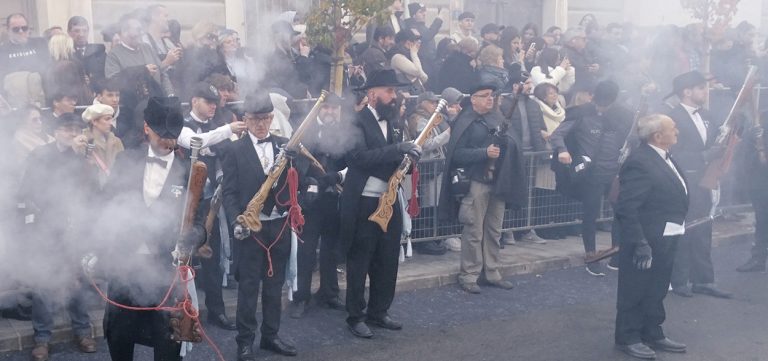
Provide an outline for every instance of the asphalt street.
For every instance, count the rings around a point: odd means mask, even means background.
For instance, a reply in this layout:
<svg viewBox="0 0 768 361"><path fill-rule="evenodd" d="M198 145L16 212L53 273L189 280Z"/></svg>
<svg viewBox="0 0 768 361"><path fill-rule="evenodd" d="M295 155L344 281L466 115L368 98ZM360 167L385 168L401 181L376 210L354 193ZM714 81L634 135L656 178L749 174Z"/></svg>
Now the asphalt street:
<svg viewBox="0 0 768 361"><path fill-rule="evenodd" d="M261 350L257 352L259 359L270 360L524 360L573 360L633 360L613 349L613 336L617 274L611 270L607 277L597 278L588 275L582 267L537 274L512 278L517 286L511 291L484 288L481 295L469 295L452 286L399 293L391 310L392 316L405 324L403 331L374 330L375 338L368 340L355 338L347 331L343 312L312 308L303 320L295 320L284 315L281 330L282 337L294 341L299 349L299 357L287 358ZM671 294L666 299L667 315L665 329L668 336L689 345L687 354L659 353L659 360L689 361L743 361L768 360L768 275L764 273L740 274L733 270L748 257L749 242L737 242L713 249L719 287L735 292L735 299L723 300L699 295L687 300ZM54 345L52 351L52 360L109 360L106 344L100 339L98 354L85 355L78 353L72 345ZM207 331L221 349L226 360L235 360L235 333L207 327ZM185 360L215 360L215 355L208 345L200 344ZM28 360L28 350L0 355L0 360ZM150 349L137 346L137 360L152 360Z"/></svg>

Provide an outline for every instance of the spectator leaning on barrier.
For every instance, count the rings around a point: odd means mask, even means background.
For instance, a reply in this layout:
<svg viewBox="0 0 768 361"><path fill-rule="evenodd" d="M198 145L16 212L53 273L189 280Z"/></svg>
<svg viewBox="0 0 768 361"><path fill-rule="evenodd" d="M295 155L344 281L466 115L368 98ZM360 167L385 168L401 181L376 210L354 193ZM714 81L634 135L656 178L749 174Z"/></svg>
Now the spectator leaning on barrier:
<svg viewBox="0 0 768 361"><path fill-rule="evenodd" d="M592 102L569 109L566 114L566 118L551 135L550 141L560 163L567 164L578 171L573 185L583 205L582 238L587 257L596 251L595 235L596 231L596 221L600 215L602 198L609 190L612 182L619 170L619 151L631 129L633 116L632 112L615 103L620 89L617 84L611 81L603 81L597 84ZM600 263L589 263L586 270L593 276L605 276ZM617 228L612 229L612 242L615 246L618 241Z"/></svg>
<svg viewBox="0 0 768 361"><path fill-rule="evenodd" d="M502 121L494 108L493 85L479 84L471 91L470 106L463 110L452 126L452 130L446 153L446 171L449 176L444 178L438 208L439 218L453 221L457 216L463 227L461 238L461 263L459 282L462 289L469 293L481 293L478 283L484 281L492 286L504 289L513 289L513 283L502 279L500 271L500 245L502 221L506 205L520 207L526 199L526 186L522 156L518 141L510 134L495 140L493 135ZM451 189L455 172L461 169L468 178L468 189Z"/></svg>
<svg viewBox="0 0 768 361"><path fill-rule="evenodd" d="M439 163L433 162L426 163L423 167L424 172L420 172L419 204L421 213L432 215L437 204L442 176L441 168L437 168ZM410 139L415 139L426 126L438 103L439 98L433 93L428 91L419 95L417 99L417 109L408 119L408 128L410 135ZM422 146L423 151L421 160L429 160L444 159L445 155L444 147L449 140L450 132L447 122L441 122L437 127L433 129L427 140ZM422 254L441 255L446 252L446 247L441 240L433 241L419 242L414 245L414 250ZM432 235L431 232L420 234L426 230L430 232L433 228L431 222L433 218L429 217L414 218L412 238L419 238Z"/></svg>

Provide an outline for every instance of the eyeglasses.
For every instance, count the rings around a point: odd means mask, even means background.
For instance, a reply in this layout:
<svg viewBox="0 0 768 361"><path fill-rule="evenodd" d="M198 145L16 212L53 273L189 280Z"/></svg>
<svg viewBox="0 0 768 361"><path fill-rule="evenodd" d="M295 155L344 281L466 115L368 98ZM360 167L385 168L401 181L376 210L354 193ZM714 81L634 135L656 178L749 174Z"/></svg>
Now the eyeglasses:
<svg viewBox="0 0 768 361"><path fill-rule="evenodd" d="M12 32L17 33L24 33L28 31L29 31L29 26L19 26L17 27L12 27L11 30Z"/></svg>
<svg viewBox="0 0 768 361"><path fill-rule="evenodd" d="M261 122L265 122L270 120L274 117L273 116L272 114L269 114L265 115L255 116L247 115L246 115L242 118L246 121Z"/></svg>

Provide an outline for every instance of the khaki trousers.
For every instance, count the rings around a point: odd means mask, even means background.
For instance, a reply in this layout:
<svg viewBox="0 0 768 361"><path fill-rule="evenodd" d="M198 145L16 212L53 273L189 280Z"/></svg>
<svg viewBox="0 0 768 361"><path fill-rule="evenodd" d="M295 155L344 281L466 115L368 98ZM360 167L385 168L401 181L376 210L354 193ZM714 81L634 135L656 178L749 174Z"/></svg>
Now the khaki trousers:
<svg viewBox="0 0 768 361"><path fill-rule="evenodd" d="M462 247L461 252L461 267L458 281L463 284L470 283L476 283L483 269L485 273L485 278L489 281L501 281L500 266L500 245L501 231L505 207L505 203L492 196L492 186L473 181L471 181L469 193L462 199L459 211L459 220L463 227L461 238Z"/></svg>

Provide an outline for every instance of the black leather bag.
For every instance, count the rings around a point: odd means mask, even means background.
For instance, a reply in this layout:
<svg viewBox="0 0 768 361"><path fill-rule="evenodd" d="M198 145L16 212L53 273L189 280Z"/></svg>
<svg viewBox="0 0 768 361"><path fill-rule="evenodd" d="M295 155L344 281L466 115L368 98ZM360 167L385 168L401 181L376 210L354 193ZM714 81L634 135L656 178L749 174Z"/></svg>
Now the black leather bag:
<svg viewBox="0 0 768 361"><path fill-rule="evenodd" d="M450 190L452 195L457 198L461 198L465 196L469 193L470 183L470 178L468 172L463 168L456 168L450 171Z"/></svg>

